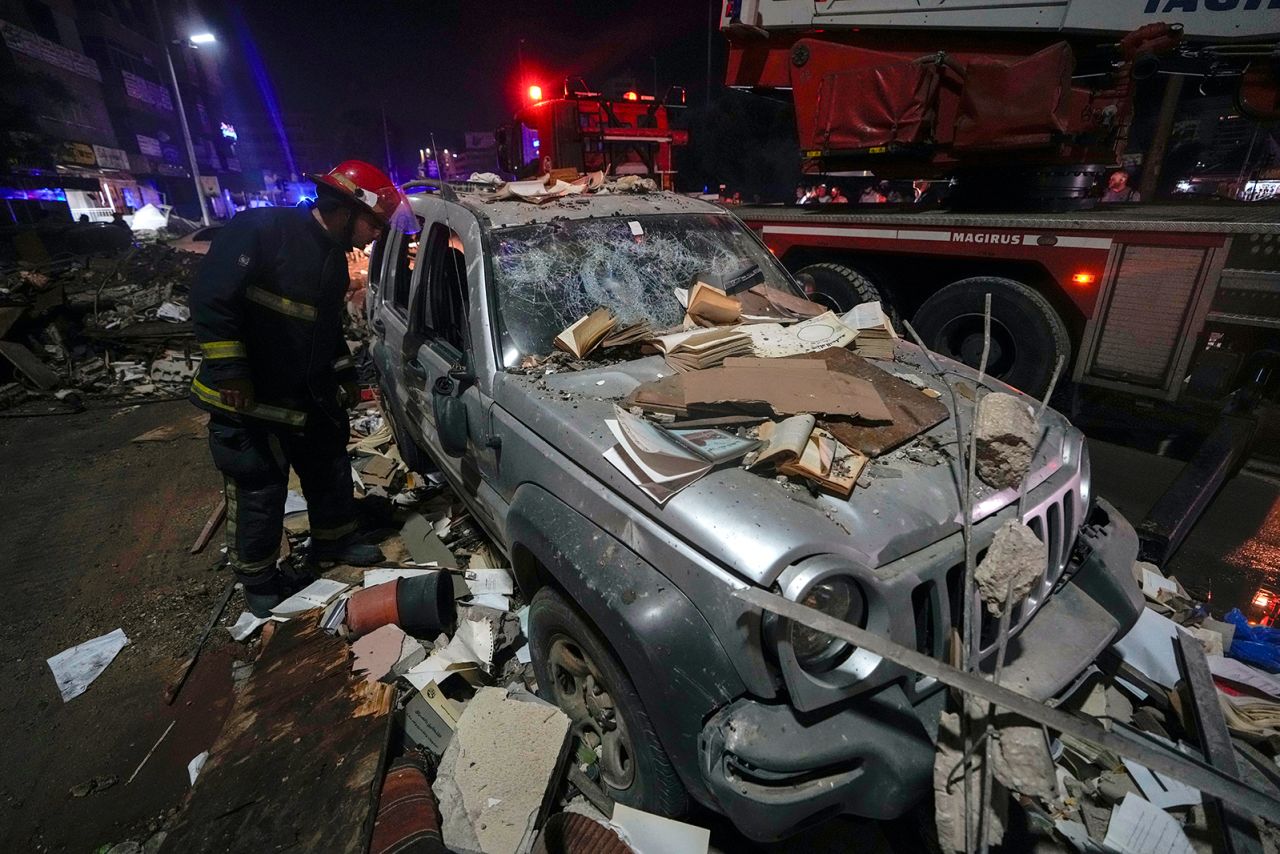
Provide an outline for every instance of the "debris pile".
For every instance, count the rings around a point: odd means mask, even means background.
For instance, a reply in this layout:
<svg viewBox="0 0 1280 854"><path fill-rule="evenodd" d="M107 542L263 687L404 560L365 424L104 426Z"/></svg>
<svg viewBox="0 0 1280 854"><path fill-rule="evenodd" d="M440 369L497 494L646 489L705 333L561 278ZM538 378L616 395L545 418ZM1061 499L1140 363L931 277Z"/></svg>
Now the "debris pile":
<svg viewBox="0 0 1280 854"><path fill-rule="evenodd" d="M181 394L198 367L200 356L193 340L187 301L200 257L156 244L134 246L114 256L52 260L38 265L22 264L0 272L0 353L6 360L0 367L0 407L12 407L27 399L50 398L76 405L87 395L170 396Z"/></svg>

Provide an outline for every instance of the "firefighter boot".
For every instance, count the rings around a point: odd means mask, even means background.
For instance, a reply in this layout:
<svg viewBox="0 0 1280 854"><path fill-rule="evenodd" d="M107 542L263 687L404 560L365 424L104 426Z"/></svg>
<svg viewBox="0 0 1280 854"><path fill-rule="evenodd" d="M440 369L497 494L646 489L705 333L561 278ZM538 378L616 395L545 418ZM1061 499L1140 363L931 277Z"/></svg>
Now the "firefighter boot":
<svg viewBox="0 0 1280 854"><path fill-rule="evenodd" d="M274 567L269 571L248 576L237 574L244 587L246 605L251 613L258 618L270 618L272 609L290 596L307 586L312 579L305 576L287 575Z"/></svg>
<svg viewBox="0 0 1280 854"><path fill-rule="evenodd" d="M313 538L310 557L311 562L319 564L339 564L353 566L370 566L379 563L385 559L383 554L377 546L361 542L354 533L335 540L318 540Z"/></svg>

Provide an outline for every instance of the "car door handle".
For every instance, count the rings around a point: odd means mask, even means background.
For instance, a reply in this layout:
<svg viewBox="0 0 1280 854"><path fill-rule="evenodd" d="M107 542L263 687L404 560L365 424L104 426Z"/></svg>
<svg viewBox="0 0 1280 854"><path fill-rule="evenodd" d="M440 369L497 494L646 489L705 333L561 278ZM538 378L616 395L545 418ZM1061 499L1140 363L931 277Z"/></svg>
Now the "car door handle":
<svg viewBox="0 0 1280 854"><path fill-rule="evenodd" d="M385 332L385 325L384 321L380 318L374 318L371 325L376 332L381 333Z"/></svg>
<svg viewBox="0 0 1280 854"><path fill-rule="evenodd" d="M406 366L409 372L418 377L425 379L428 373L426 368L416 357L407 362Z"/></svg>

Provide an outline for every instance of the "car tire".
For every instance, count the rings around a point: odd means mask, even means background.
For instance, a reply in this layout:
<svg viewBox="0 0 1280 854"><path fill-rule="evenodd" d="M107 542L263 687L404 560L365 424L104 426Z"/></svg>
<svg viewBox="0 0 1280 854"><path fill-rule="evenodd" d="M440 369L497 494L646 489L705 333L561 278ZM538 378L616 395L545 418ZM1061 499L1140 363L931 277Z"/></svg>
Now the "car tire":
<svg viewBox="0 0 1280 854"><path fill-rule="evenodd" d="M888 310L878 289L870 280L853 268L842 264L825 262L807 266L797 271L797 275L808 274L814 278L815 292L809 296L812 300L842 314L862 303L879 301Z"/></svg>
<svg viewBox="0 0 1280 854"><path fill-rule="evenodd" d="M1071 339L1063 319L1044 296L1022 282L998 277L974 277L950 284L930 296L915 314L914 327L927 347L946 356L976 368L981 359L985 294L991 294L992 341L987 373L1033 396L1040 396L1046 391L1059 357L1068 367L1072 351Z"/></svg>
<svg viewBox="0 0 1280 854"><path fill-rule="evenodd" d="M689 807L688 795L657 736L654 727L629 676L606 643L577 608L553 587L543 587L530 602L529 622L531 654L540 696L564 710L574 722L575 745L594 739L600 746L600 786L613 800L635 808L667 816L681 816ZM600 687L591 698L586 697L595 685Z"/></svg>

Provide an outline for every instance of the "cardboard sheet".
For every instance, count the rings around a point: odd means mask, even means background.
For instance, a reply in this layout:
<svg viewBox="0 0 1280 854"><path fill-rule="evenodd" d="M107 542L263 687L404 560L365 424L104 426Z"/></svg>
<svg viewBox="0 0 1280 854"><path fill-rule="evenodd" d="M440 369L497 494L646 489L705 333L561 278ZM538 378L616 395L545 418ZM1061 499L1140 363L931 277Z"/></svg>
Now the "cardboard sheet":
<svg viewBox="0 0 1280 854"><path fill-rule="evenodd" d="M893 418L871 382L847 374L829 371L824 363L752 358L731 358L720 368L686 374L684 383L685 403L689 406L700 404L722 404L741 405L762 404L777 415L811 413L848 416L874 422L888 422Z"/></svg>

